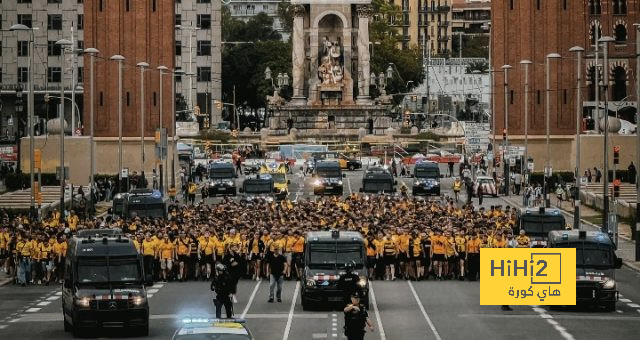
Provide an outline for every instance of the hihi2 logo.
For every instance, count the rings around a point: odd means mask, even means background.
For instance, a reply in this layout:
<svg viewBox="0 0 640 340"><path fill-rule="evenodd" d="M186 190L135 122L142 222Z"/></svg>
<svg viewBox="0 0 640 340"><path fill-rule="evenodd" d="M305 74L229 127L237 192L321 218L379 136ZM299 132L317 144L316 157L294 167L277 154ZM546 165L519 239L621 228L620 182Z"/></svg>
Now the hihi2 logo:
<svg viewBox="0 0 640 340"><path fill-rule="evenodd" d="M480 258L480 305L576 305L576 285L575 274L576 262L575 249L569 248L544 249L540 248L482 248Z"/></svg>

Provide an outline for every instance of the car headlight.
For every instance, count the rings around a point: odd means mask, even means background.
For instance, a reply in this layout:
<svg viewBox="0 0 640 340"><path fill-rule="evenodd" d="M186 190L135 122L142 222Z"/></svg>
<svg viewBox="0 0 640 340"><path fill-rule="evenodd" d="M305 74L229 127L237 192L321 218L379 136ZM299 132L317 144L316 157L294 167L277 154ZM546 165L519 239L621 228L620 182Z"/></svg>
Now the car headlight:
<svg viewBox="0 0 640 340"><path fill-rule="evenodd" d="M322 185L322 181L320 180L315 180L313 183L314 186L320 186Z"/></svg>
<svg viewBox="0 0 640 340"><path fill-rule="evenodd" d="M226 185L231 186L233 186L234 182L233 184L233 181L229 180L227 182L226 180Z"/></svg>
<svg viewBox="0 0 640 340"><path fill-rule="evenodd" d="M115 195L114 198L115 199L117 200L122 199L122 194L119 193Z"/></svg>
<svg viewBox="0 0 640 340"><path fill-rule="evenodd" d="M343 185L343 181L341 180L336 183L339 185Z"/></svg>
<svg viewBox="0 0 640 340"><path fill-rule="evenodd" d="M80 298L76 298L75 300L75 304L80 307L89 307L90 305L90 298L88 297L82 297Z"/></svg>
<svg viewBox="0 0 640 340"><path fill-rule="evenodd" d="M309 277L306 281L306 286L309 287L314 287L316 284L315 280L314 280L310 278Z"/></svg>
<svg viewBox="0 0 640 340"><path fill-rule="evenodd" d="M602 287L604 289L614 289L616 285L615 280L611 279L606 279L603 284Z"/></svg>
<svg viewBox="0 0 640 340"><path fill-rule="evenodd" d="M360 279L357 283L357 285L361 288L365 288L367 285L367 279L364 277L360 277Z"/></svg>
<svg viewBox="0 0 640 340"><path fill-rule="evenodd" d="M132 301L133 305L138 306L139 306L145 303L146 301L146 297L142 296L134 296L132 299Z"/></svg>

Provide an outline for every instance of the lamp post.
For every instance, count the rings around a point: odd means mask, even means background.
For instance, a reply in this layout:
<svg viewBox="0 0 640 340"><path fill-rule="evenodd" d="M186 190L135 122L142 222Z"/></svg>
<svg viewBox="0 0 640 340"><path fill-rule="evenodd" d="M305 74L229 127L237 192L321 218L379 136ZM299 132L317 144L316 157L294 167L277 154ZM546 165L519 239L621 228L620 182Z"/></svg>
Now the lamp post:
<svg viewBox="0 0 640 340"><path fill-rule="evenodd" d="M635 23L636 31L636 82L635 86L636 94L637 107L636 114L636 167L640 166L640 128L639 130L640 122L640 76L638 73L640 70L640 24ZM636 170L636 203L635 226L635 260L640 262L640 183L640 175Z"/></svg>
<svg viewBox="0 0 640 340"><path fill-rule="evenodd" d="M65 190L65 182L66 172L64 166L64 127L65 123L64 114L64 79L63 75L65 56L65 48L69 46L73 47L71 41L64 39L60 39L55 44L61 46L61 68L60 91L60 110L59 114L60 132L60 207L60 221L64 221L64 216L65 206L64 202ZM72 106L72 115L73 113L73 104Z"/></svg>
<svg viewBox="0 0 640 340"><path fill-rule="evenodd" d="M145 140L144 142L145 134L145 108L144 85L144 74L146 69L149 68L149 64L145 62L139 62L136 66L140 68L140 87L141 95L140 99L141 119L141 125L140 129L141 133L140 138L141 136L141 163L140 170L142 175L144 171L145 155Z"/></svg>
<svg viewBox="0 0 640 340"><path fill-rule="evenodd" d="M525 176L524 180L525 188L528 184L528 177L529 172L528 165L529 164L528 157L528 109L529 105L528 101L529 83L529 73L528 75L529 66L533 62L529 60L523 60L519 62L524 67L524 139L525 137L524 156L523 155L525 167L522 170L522 175ZM526 191L523 195L523 203L528 206Z"/></svg>
<svg viewBox="0 0 640 340"><path fill-rule="evenodd" d="M33 79L34 41L34 35L33 31L37 28L30 28L22 24L15 24L10 27L9 31L25 31L29 32L29 53L28 76L28 90L27 101L29 132L30 166L30 216L32 219L36 219L38 214L36 213L35 204L35 169L34 162L35 144L34 137L35 133L34 128L34 83ZM20 143L19 139L16 143Z"/></svg>
<svg viewBox="0 0 640 340"><path fill-rule="evenodd" d="M157 69L159 72L159 101L160 99L159 108L159 128L161 137L160 140L160 150L159 154L160 160L159 159L160 169L160 191L164 194L167 186L166 181L167 176L163 173L163 167L162 162L164 158L164 141L162 137L163 111L163 74L169 69L165 66L158 66ZM166 171L166 164L164 167L164 171Z"/></svg>
<svg viewBox="0 0 640 340"><path fill-rule="evenodd" d="M556 53L551 53L546 56L545 75L546 73L546 94L545 98L546 102L545 118L546 142L546 158L544 174L543 178L544 184L543 186L545 199L545 207L550 208L550 193L549 191L547 177L551 175L550 152L550 91L551 93L550 84L550 59L557 59L561 58L560 54Z"/></svg>
<svg viewBox="0 0 640 340"><path fill-rule="evenodd" d="M192 38L195 37L197 31L200 30L200 27L194 27L179 25L175 25L175 29L189 31L189 41L188 45L189 53L189 58L188 73L192 73L192 67L193 61L192 54L193 56L192 42ZM190 108L194 107L193 103L192 94L193 81L192 78L189 78L189 83L188 96L189 98L187 103Z"/></svg>
<svg viewBox="0 0 640 340"><path fill-rule="evenodd" d="M483 29L488 31L489 35L489 55L488 59L489 67L489 76L490 98L491 120L492 140L491 138L492 147L495 147L496 144L495 139L496 135L495 126L495 110L494 89L494 85L493 87L494 80L492 60L492 37L491 39L492 32L491 27L492 25L490 21L486 21L481 27ZM491 162L491 168L493 169L494 162Z"/></svg>
<svg viewBox="0 0 640 340"><path fill-rule="evenodd" d="M603 68L604 72L603 83L604 109L604 152L603 187L603 231L607 233L609 232L609 203L608 190L609 184L608 167L609 169L608 160L608 149L609 119L608 104L609 94L608 87L609 83L608 68L608 44L614 41L614 38L607 36L603 36L597 41L603 44Z"/></svg>
<svg viewBox="0 0 640 340"><path fill-rule="evenodd" d="M508 88L508 71L513 67L507 64L502 66L504 73L504 128L503 133L504 137L503 142L503 151L504 155L503 159L504 167L503 173L504 181L504 195L508 197L509 196L510 176L509 172L510 168L509 163L506 156L508 155L508 123L509 125L508 116L508 97L509 93Z"/></svg>
<svg viewBox="0 0 640 340"><path fill-rule="evenodd" d="M577 66L576 105L576 148L575 185L576 190L575 195L574 222L574 229L576 230L580 229L580 176L580 158L581 154L580 143L581 143L580 138L582 111L581 88L582 79L581 78L581 65L582 53L584 52L584 48L578 46L574 46L569 51L577 54L577 58L576 62Z"/></svg>
<svg viewBox="0 0 640 340"><path fill-rule="evenodd" d="M118 192L121 192L123 187L122 182L122 155L123 151L122 146L122 109L123 111L122 102L122 65L125 59L122 55L114 55L109 59L118 62L118 126Z"/></svg>
<svg viewBox="0 0 640 340"><path fill-rule="evenodd" d="M173 149L172 156L172 174L171 185L175 190L176 180L176 168L178 156L176 155L178 154L176 138L176 121L175 98L175 88L176 78L186 73L180 69L175 69L172 74L172 104L171 108L172 120L172 125L171 129L172 135L172 145ZM193 75L190 73L189 78L191 79Z"/></svg>
<svg viewBox="0 0 640 340"><path fill-rule="evenodd" d="M90 203L91 211L95 212L94 189L95 183L94 179L95 167L95 159L94 136L94 117L95 113L94 100L94 70L95 56L100 52L94 48L88 48L84 50L84 53L89 54L90 58Z"/></svg>

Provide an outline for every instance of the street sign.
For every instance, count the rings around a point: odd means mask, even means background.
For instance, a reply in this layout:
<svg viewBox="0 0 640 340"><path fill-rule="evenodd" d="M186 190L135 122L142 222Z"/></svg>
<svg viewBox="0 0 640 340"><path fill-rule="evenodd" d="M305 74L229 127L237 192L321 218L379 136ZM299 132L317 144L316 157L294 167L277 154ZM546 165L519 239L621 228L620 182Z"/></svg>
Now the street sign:
<svg viewBox="0 0 640 340"><path fill-rule="evenodd" d="M514 158L509 158L509 165L511 166L515 166L516 164L516 159Z"/></svg>
<svg viewBox="0 0 640 340"><path fill-rule="evenodd" d="M533 171L534 169L534 162L528 162L528 170Z"/></svg>
<svg viewBox="0 0 640 340"><path fill-rule="evenodd" d="M65 166L63 172L64 170L64 178L65 180L69 180L69 167L67 166ZM59 180L61 179L61 173L59 165L57 168L56 166L56 179Z"/></svg>
<svg viewBox="0 0 640 340"><path fill-rule="evenodd" d="M121 177L124 178L128 178L129 174L129 169L127 168L123 168L122 170Z"/></svg>
<svg viewBox="0 0 640 340"><path fill-rule="evenodd" d="M551 177L553 173L552 167L548 166L549 167L545 166L545 176L547 177Z"/></svg>

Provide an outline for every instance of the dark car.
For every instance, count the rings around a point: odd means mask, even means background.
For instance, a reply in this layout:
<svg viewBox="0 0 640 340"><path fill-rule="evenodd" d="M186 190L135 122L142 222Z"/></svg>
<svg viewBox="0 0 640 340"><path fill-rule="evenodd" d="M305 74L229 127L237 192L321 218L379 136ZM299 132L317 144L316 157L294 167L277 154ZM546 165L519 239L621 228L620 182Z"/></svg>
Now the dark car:
<svg viewBox="0 0 640 340"><path fill-rule="evenodd" d="M240 190L243 195L242 200L245 201L253 201L257 199L263 199L272 202L274 199L274 180L270 174L260 174L253 177L246 177Z"/></svg>
<svg viewBox="0 0 640 340"><path fill-rule="evenodd" d="M314 195L343 195L343 179L345 176L342 172L338 162L336 161L316 161L315 164L313 178Z"/></svg>
<svg viewBox="0 0 640 340"><path fill-rule="evenodd" d="M531 242L531 247L545 247L547 244L547 238L550 232L556 230L563 230L566 226L565 218L559 209L539 207L540 208L524 208L519 211L517 215L516 225L514 227L514 234L517 235L521 229L524 229Z"/></svg>
<svg viewBox="0 0 640 340"><path fill-rule="evenodd" d="M421 161L415 164L413 176L414 180L412 189L413 195L433 195L440 196L440 172L438 163L430 161Z"/></svg>
<svg viewBox="0 0 640 340"><path fill-rule="evenodd" d="M236 175L234 165L229 162L214 162L209 165L209 172L207 187L209 196L214 197L218 195L228 195L235 196L237 191L236 188L235 179Z"/></svg>
<svg viewBox="0 0 640 340"><path fill-rule="evenodd" d="M395 193L395 186L397 183L394 178L392 174L386 169L382 167L369 167L363 176L361 192L368 193Z"/></svg>

